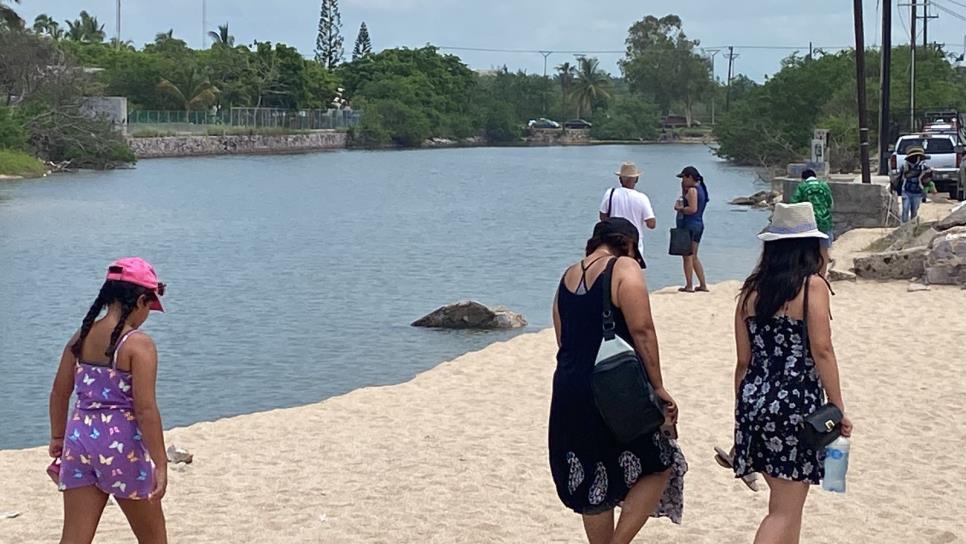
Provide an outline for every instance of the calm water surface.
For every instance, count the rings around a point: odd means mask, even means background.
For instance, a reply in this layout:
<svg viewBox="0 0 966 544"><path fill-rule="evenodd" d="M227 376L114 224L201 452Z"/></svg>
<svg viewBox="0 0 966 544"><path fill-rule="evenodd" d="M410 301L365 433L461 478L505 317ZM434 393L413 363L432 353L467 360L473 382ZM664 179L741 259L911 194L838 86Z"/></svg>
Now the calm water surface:
<svg viewBox="0 0 966 544"><path fill-rule="evenodd" d="M140 255L153 263L168 286L167 313L153 315L144 328L156 338L161 358L157 393L166 427L316 401L365 386L398 383L455 356L516 334L432 331L410 328L408 323L440 305L467 298L509 306L527 316L533 331L550 326L550 302L563 268L578 258L596 220L598 206L621 160L634 160L646 172L638 188L649 194L658 214L659 229L646 234L651 289L681 283L680 259L665 255L679 186L674 174L692 163L706 176L711 195L701 253L712 282L746 275L758 252L753 236L768 219L765 213L732 210L726 200L761 189L752 172L724 165L701 146L610 146L606 147L463 149L392 152L340 152L287 156L250 156L142 161L134 170L52 176L43 180L0 183L0 388L0 450L47 443L47 394L62 346L78 326L97 292L106 263L119 256Z"/></svg>

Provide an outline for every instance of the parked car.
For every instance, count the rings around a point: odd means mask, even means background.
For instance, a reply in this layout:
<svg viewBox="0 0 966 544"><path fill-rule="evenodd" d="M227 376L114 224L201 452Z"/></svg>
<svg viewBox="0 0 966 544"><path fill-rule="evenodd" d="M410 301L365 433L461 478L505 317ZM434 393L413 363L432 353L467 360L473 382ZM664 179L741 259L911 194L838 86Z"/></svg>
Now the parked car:
<svg viewBox="0 0 966 544"><path fill-rule="evenodd" d="M926 165L933 170L933 179L939 192L949 192L951 197L955 199L964 199L964 175L966 175L966 166L962 162L964 149L955 133L935 132L924 132L901 136L895 144L893 153L890 158L890 176L893 180L898 174L898 168L904 161L909 148L921 147L927 155Z"/></svg>
<svg viewBox="0 0 966 544"><path fill-rule="evenodd" d="M558 129L562 127L558 122L545 118L540 118L535 120L530 120L527 125L528 128L543 129Z"/></svg>
<svg viewBox="0 0 966 544"><path fill-rule="evenodd" d="M588 129L592 128L592 124L586 120L580 119L574 119L565 122L563 126L567 129Z"/></svg>

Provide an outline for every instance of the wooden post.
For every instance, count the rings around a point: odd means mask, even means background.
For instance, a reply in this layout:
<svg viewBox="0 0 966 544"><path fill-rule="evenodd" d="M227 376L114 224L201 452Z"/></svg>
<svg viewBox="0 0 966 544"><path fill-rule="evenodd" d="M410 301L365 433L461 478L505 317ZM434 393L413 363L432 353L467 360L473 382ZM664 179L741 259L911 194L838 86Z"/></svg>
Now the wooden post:
<svg viewBox="0 0 966 544"><path fill-rule="evenodd" d="M879 131L879 161L878 174L883 175L888 174L889 147L891 135L889 130L891 120L890 109L891 59L892 40L891 42L892 12L891 2L883 2L881 6L882 12L882 41L880 57L880 108Z"/></svg>

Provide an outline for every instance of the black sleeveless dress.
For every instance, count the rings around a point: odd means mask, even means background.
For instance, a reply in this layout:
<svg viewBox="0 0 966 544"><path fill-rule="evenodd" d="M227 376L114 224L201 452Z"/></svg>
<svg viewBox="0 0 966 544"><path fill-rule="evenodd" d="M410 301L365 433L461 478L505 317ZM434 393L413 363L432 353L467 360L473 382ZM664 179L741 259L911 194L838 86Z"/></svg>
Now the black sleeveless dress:
<svg viewBox="0 0 966 544"><path fill-rule="evenodd" d="M617 506L640 477L673 468L670 480L654 517L668 517L675 523L680 523L683 509L683 478L688 466L677 444L659 432L643 436L630 443L619 444L603 421L595 405L591 389L591 374L602 339L603 274L611 273L616 259L612 259L605 271L584 294L576 294L568 290L561 279L557 301L561 330L561 346L558 352L549 419L549 462L558 495L565 506L580 514L595 514L605 512ZM617 332L626 341L632 343L624 318L619 309L614 308Z"/></svg>

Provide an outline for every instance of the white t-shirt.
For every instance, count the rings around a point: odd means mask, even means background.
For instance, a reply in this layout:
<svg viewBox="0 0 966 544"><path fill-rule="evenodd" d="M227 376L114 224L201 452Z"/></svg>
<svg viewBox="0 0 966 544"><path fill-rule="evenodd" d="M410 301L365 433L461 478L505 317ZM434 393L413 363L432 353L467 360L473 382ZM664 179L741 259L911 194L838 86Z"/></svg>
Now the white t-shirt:
<svg viewBox="0 0 966 544"><path fill-rule="evenodd" d="M637 227L639 234L639 250L644 256L644 234L647 220L656 218L649 198L643 193L636 190L623 187L613 188L613 197L611 197L612 189L605 191L599 212L606 214L610 217L620 217L628 220Z"/></svg>

